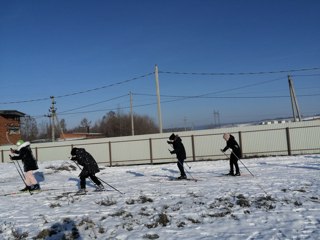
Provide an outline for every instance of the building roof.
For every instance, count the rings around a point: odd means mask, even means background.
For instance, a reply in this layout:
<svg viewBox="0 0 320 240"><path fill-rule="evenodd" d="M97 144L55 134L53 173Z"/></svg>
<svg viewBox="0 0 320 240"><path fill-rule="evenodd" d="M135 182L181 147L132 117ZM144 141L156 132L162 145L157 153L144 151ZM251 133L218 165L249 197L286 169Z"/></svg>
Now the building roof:
<svg viewBox="0 0 320 240"><path fill-rule="evenodd" d="M20 117L24 117L26 114L16 110L0 110L0 115L5 116L13 116Z"/></svg>

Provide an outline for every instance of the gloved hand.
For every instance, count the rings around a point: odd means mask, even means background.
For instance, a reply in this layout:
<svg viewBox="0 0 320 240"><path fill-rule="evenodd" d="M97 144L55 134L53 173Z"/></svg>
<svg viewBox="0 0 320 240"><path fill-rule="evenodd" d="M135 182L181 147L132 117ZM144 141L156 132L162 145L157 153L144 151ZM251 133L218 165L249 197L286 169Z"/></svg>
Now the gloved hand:
<svg viewBox="0 0 320 240"><path fill-rule="evenodd" d="M167 141L168 144L172 144L172 142L171 141Z"/></svg>
<svg viewBox="0 0 320 240"><path fill-rule="evenodd" d="M10 160L12 160L12 157L9 153Z"/></svg>
<svg viewBox="0 0 320 240"><path fill-rule="evenodd" d="M225 150L221 149L220 148L221 152L225 152L223 151Z"/></svg>

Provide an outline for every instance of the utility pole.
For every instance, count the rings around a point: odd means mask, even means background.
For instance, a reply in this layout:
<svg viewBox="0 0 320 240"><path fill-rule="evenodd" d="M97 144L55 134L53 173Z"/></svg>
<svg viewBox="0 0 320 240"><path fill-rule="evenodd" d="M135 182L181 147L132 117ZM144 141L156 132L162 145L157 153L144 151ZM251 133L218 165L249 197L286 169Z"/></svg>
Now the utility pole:
<svg viewBox="0 0 320 240"><path fill-rule="evenodd" d="M290 95L292 107L294 122L302 120L298 104L294 88L293 83L293 82L290 75L288 75L288 79Z"/></svg>
<svg viewBox="0 0 320 240"><path fill-rule="evenodd" d="M132 95L131 91L129 92L130 98L130 108L131 120L131 124L132 136L134 136L134 121L133 110L133 106Z"/></svg>
<svg viewBox="0 0 320 240"><path fill-rule="evenodd" d="M159 133L162 133L163 132L162 125L162 117L161 112L160 97L159 80L158 71L158 67L159 66L155 65L155 72L156 88L157 97L158 113L159 129Z"/></svg>
<svg viewBox="0 0 320 240"><path fill-rule="evenodd" d="M219 128L220 126L220 115L219 111L215 111L215 109L213 113L214 117L214 127L215 127Z"/></svg>

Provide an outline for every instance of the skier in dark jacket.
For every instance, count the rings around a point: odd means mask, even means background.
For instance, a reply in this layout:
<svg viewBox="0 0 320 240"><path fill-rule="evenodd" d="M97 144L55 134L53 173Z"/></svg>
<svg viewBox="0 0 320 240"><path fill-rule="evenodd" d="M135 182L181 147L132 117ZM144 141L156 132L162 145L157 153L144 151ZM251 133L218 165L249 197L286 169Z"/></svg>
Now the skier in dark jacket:
<svg viewBox="0 0 320 240"><path fill-rule="evenodd" d="M86 178L90 177L92 181L96 184L97 190L101 191L104 190L104 187L100 181L95 175L96 173L100 172L99 168L95 160L90 153L89 153L83 148L73 148L71 151L71 156L72 154L71 160L76 161L79 165L83 166L82 170L79 176L80 178L80 188L79 193L85 193L86 191Z"/></svg>
<svg viewBox="0 0 320 240"><path fill-rule="evenodd" d="M176 156L178 160L177 165L179 169L180 173L180 177L177 178L180 179L187 179L187 177L185 173L183 163L184 165L184 161L186 158L186 152L183 144L181 138L173 133L169 138L169 141L167 141L168 144L172 144L173 150L174 151L171 151L169 150L171 154L176 154Z"/></svg>
<svg viewBox="0 0 320 240"><path fill-rule="evenodd" d="M10 155L10 159L13 160L22 160L23 164L24 172L25 179L24 180L26 187L20 190L21 191L30 191L39 190L40 186L33 174L33 171L38 169L37 161L34 157L32 151L30 147L30 142L24 142L23 140L19 140L16 144L17 148L17 150L15 150L11 148L11 153L14 155Z"/></svg>
<svg viewBox="0 0 320 240"><path fill-rule="evenodd" d="M235 176L240 176L240 172L239 167L237 162L241 157L241 150L239 145L235 139L233 135L226 133L223 136L226 142L226 147L220 151L224 152L230 148L232 149L232 151L230 155L230 160L229 162L230 166L230 171L228 174L228 175ZM236 173L234 175L234 170L233 166L235 166Z"/></svg>

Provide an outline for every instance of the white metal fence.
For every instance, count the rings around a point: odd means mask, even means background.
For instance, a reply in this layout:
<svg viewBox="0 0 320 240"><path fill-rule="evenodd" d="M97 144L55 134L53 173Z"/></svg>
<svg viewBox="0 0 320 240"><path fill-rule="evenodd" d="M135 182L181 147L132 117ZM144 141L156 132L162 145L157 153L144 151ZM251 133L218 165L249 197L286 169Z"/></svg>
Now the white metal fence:
<svg viewBox="0 0 320 240"><path fill-rule="evenodd" d="M266 125L247 126L206 130L181 132L177 133L181 137L187 153L187 161L211 160L224 159L225 155L219 150L226 145L221 135L225 132L233 134L241 146L244 158L251 157L279 155L288 155L311 154L320 153L320 120L314 120L312 121ZM40 161L66 160L70 156L70 152L73 146L78 147L82 147L92 154L98 163L104 163L109 166L113 166L139 164L150 164L170 162L176 157L170 154L168 150L171 147L166 143L171 133L156 134L99 139L66 141L50 143L39 143L30 145L36 157ZM1 155L0 162L9 162L10 147L15 147L10 145L0 146Z"/></svg>

